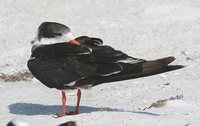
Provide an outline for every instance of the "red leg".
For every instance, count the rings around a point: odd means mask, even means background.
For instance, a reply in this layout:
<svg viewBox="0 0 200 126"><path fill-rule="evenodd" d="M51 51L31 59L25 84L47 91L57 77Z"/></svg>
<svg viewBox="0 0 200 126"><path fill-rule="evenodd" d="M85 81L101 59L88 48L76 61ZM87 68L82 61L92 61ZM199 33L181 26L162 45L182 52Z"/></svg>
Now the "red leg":
<svg viewBox="0 0 200 126"><path fill-rule="evenodd" d="M66 113L68 116L68 114L71 115L75 115L79 113L79 108L81 96L81 91L82 90L78 89L77 96L77 103L76 110L74 112Z"/></svg>
<svg viewBox="0 0 200 126"><path fill-rule="evenodd" d="M61 116L66 116L66 96L64 91L62 91L62 111Z"/></svg>
<svg viewBox="0 0 200 126"><path fill-rule="evenodd" d="M79 108L81 96L81 91L82 90L78 89L77 96L77 106L76 107L75 114L78 114L79 112Z"/></svg>
<svg viewBox="0 0 200 126"><path fill-rule="evenodd" d="M78 89L77 96L77 103L76 110L73 112L71 112L67 113L66 108L66 96L64 91L62 91L62 109L61 118L62 116L71 115L75 115L79 113L79 108L81 96L81 91L82 90ZM58 117L60 117L59 115ZM57 118L56 116L55 118Z"/></svg>

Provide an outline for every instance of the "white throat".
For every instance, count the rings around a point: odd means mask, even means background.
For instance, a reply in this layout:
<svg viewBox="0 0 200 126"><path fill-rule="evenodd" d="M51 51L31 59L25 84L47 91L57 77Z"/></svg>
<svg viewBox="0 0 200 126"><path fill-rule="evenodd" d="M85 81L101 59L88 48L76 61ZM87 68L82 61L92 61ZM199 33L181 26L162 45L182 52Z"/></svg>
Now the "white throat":
<svg viewBox="0 0 200 126"><path fill-rule="evenodd" d="M71 35L73 34L69 32L69 33L63 35L58 37L52 38L43 38L40 40L37 39L33 41L35 42L31 45L34 46L45 45L49 44L53 44L67 42L75 39L73 35Z"/></svg>

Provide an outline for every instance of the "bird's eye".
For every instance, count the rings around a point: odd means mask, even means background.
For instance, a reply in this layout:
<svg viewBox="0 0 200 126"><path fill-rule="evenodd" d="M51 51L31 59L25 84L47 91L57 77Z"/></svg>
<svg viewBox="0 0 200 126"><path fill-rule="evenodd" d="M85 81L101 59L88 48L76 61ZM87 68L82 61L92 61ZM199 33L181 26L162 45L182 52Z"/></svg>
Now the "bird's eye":
<svg viewBox="0 0 200 126"><path fill-rule="evenodd" d="M29 43L33 44L35 41L34 40Z"/></svg>

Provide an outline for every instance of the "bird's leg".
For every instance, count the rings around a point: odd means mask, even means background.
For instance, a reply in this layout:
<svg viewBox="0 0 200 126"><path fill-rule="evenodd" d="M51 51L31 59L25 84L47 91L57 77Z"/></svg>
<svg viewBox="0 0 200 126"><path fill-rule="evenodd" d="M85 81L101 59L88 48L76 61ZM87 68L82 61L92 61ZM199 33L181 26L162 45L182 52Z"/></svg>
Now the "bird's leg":
<svg viewBox="0 0 200 126"><path fill-rule="evenodd" d="M82 90L78 89L77 96L77 106L76 107L75 114L78 114L79 112L79 108L81 96L81 91Z"/></svg>
<svg viewBox="0 0 200 126"><path fill-rule="evenodd" d="M76 110L74 112L66 113L68 116L68 114L71 115L75 115L79 113L79 108L81 96L81 91L82 90L78 89L77 96L77 103Z"/></svg>
<svg viewBox="0 0 200 126"><path fill-rule="evenodd" d="M62 111L61 115L56 114L58 115L57 116L53 116L53 118L58 118L64 116L66 116L66 96L64 91L63 90L61 91L62 95Z"/></svg>
<svg viewBox="0 0 200 126"><path fill-rule="evenodd" d="M66 116L66 96L64 91L62 91L62 111L61 116Z"/></svg>
<svg viewBox="0 0 200 126"><path fill-rule="evenodd" d="M68 115L75 115L79 113L79 108L81 96L81 91L82 90L78 89L77 96L77 103L76 110L73 112L69 112L69 114L66 110L66 96L64 91L62 91L62 111L61 116L55 117L56 118Z"/></svg>

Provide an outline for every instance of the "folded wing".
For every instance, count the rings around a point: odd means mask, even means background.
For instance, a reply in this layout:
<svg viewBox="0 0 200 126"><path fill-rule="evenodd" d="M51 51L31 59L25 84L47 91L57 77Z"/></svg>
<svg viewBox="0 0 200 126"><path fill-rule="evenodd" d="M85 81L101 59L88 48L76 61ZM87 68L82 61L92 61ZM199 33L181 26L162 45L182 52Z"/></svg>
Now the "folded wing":
<svg viewBox="0 0 200 126"><path fill-rule="evenodd" d="M92 77L97 76L107 76L114 75L119 73L128 71L131 67L127 63L133 65L137 70L137 65L146 61L144 60L130 57L124 53L106 45L102 45L103 43L101 39L95 38L84 37L80 37L76 39L79 41L81 45L76 45L65 43L59 43L51 45L45 45L37 47L33 47L32 52L32 56L28 62L28 66L33 75L39 80L47 86L56 88L63 89L67 84L75 81L79 81L83 79Z"/></svg>

